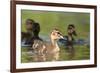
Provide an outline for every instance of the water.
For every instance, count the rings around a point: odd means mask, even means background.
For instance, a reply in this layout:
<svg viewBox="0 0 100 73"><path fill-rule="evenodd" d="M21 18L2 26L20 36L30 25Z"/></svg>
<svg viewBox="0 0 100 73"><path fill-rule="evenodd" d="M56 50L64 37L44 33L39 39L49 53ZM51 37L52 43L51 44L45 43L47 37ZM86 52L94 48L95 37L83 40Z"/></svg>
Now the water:
<svg viewBox="0 0 100 73"><path fill-rule="evenodd" d="M62 61L77 60L85 60L90 59L90 50L88 46L87 48L87 46L83 44L79 45L81 44L74 45L74 48L72 49L68 49L68 47L66 46L64 46L64 44L60 42L58 42L60 49L60 51L59 52L47 53L41 53L43 54L39 53L38 53L31 49L30 51L30 49L31 47L27 45L24 45L23 43L21 50L21 61L22 63L35 62L39 62L54 61ZM48 36L42 36L40 37L44 39L42 40L46 40L46 42L50 42L50 40ZM82 44L82 41L81 42Z"/></svg>

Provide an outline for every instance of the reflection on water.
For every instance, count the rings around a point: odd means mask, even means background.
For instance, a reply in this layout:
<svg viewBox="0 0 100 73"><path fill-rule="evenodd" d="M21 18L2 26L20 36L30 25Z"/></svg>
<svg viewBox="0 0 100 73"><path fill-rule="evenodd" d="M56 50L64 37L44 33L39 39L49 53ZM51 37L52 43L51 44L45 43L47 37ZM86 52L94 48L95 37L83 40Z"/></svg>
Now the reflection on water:
<svg viewBox="0 0 100 73"><path fill-rule="evenodd" d="M75 49L73 48L69 48L68 51L68 55L67 55L69 60L72 60L74 58L75 54Z"/></svg>
<svg viewBox="0 0 100 73"><path fill-rule="evenodd" d="M37 62L52 61L56 61L59 60L59 52L55 52L51 53L41 53L43 54L38 53L34 53L33 58L34 61Z"/></svg>
<svg viewBox="0 0 100 73"><path fill-rule="evenodd" d="M68 46L68 57L69 59L73 59L75 55L75 48L72 46Z"/></svg>
<svg viewBox="0 0 100 73"><path fill-rule="evenodd" d="M24 47L22 48L22 55L21 56L22 57L21 60L22 62L45 62L45 61L65 61L65 60L74 60L76 58L76 60L78 55L75 53L80 51L78 51L78 48L76 48L77 49L77 51L75 50L75 48L70 48L70 47L69 48L63 48L63 47L60 47L60 51L57 52L50 52L50 53L42 52L43 53L39 52L39 50L33 50L32 48L30 51L28 47L26 47L24 48ZM84 54L81 56L84 57ZM86 48L87 50L86 51L89 52L87 51L88 49ZM82 53L80 54L81 55ZM85 50L83 49L83 50ZM83 51L84 52L84 51ZM81 58L82 59L82 58ZM84 58L83 59L84 59Z"/></svg>
<svg viewBox="0 0 100 73"><path fill-rule="evenodd" d="M33 60L36 62L41 62L46 61L46 56L44 55L40 55L36 54L33 56Z"/></svg>
<svg viewBox="0 0 100 73"><path fill-rule="evenodd" d="M29 50L29 48L27 47L22 47L21 51L22 49L21 56L21 61L22 63L37 62L53 61L62 61L77 60L85 60L90 59L90 49L88 47L84 46L74 46L74 48L69 48L71 49L67 48L60 47L60 51L59 52L47 53L37 53L33 51L35 50Z"/></svg>
<svg viewBox="0 0 100 73"><path fill-rule="evenodd" d="M51 61L63 61L62 57L66 57L66 61L68 59L69 60L73 60L75 56L75 49L74 48L72 49L70 48L65 51L64 49L64 51L62 50L58 52L46 53L34 53L33 56L33 61L38 62Z"/></svg>

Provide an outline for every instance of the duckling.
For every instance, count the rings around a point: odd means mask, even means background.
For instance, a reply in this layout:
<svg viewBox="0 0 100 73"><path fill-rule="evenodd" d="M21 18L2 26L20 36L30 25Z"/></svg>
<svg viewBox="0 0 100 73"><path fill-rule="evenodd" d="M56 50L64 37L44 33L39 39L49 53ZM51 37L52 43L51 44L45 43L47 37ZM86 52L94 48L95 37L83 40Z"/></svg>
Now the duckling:
<svg viewBox="0 0 100 73"><path fill-rule="evenodd" d="M62 34L61 33L58 29L54 28L56 29L53 29L50 35L50 38L51 42L49 43L44 41L38 40L34 40L34 45L33 43L32 47L35 53L37 53L39 55L44 55L45 53L47 59L47 57L51 58L48 56L51 56L52 60L57 60L59 56L58 57L59 54L57 52L61 51L60 50L60 49L57 42L59 39L63 38ZM55 54L56 52L58 54Z"/></svg>

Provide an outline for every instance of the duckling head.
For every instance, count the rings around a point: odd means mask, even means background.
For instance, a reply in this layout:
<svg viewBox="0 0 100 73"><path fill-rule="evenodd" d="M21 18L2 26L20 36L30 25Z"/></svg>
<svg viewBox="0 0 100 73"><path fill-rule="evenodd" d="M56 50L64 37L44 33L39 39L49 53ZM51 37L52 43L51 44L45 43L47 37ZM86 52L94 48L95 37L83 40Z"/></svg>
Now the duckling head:
<svg viewBox="0 0 100 73"><path fill-rule="evenodd" d="M53 31L51 33L51 39L55 40L64 39L64 38L61 32L57 29L53 29Z"/></svg>

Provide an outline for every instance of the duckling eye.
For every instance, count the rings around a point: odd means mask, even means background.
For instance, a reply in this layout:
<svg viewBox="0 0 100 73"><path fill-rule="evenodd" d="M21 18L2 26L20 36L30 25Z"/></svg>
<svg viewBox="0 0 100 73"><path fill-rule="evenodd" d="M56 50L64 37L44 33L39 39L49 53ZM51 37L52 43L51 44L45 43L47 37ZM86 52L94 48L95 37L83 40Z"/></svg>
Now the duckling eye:
<svg viewBox="0 0 100 73"><path fill-rule="evenodd" d="M60 31L59 33L58 31L57 34L61 35Z"/></svg>

